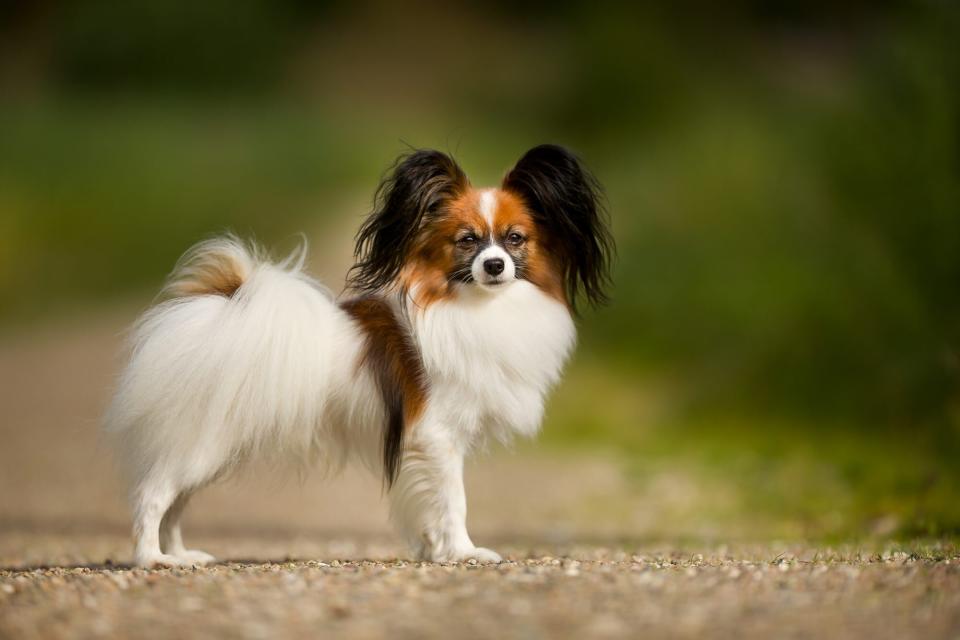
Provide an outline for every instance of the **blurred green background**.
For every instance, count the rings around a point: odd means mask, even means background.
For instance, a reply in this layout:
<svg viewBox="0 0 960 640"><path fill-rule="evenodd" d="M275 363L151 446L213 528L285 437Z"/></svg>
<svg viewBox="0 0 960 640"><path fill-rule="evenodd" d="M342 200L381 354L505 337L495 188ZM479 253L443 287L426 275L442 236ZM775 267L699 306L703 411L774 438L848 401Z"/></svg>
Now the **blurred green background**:
<svg viewBox="0 0 960 640"><path fill-rule="evenodd" d="M576 149L605 185L619 249L612 306L583 317L581 349L550 414L543 441L558 453L606 452L624 462L639 485L678 469L691 487L673 514L749 535L808 538L955 535L960 532L960 14L954 2L762 2L625 4L604 2L447 3L92 0L4 3L0 16L0 331L12 334L125 299L146 303L180 253L198 238L229 228L283 248L299 230L359 223L382 171L409 145L453 151L476 183L493 183L529 146L550 140Z"/></svg>

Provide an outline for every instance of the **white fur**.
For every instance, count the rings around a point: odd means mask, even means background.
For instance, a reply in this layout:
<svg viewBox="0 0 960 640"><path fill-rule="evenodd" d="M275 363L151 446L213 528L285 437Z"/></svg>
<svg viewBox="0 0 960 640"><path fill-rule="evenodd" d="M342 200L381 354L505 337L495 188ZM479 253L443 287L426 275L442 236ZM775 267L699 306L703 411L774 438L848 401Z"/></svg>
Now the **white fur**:
<svg viewBox="0 0 960 640"><path fill-rule="evenodd" d="M498 562L499 556L490 550L475 548L466 530L466 504L462 474L464 456L487 436L506 441L514 434L533 436L538 429L543 415L545 393L556 383L564 363L575 342L575 328L566 308L526 281L517 281L490 292L465 285L455 300L436 303L424 310L410 309L413 332L419 346L430 385L430 398L426 413L412 431L404 466L417 472L400 476L392 511L395 520L419 556L440 560L455 560L468 557Z"/></svg>
<svg viewBox="0 0 960 640"><path fill-rule="evenodd" d="M486 189L480 192L480 212L487 223L488 228L493 229L494 225L494 216L497 206L497 197L495 189Z"/></svg>
<svg viewBox="0 0 960 640"><path fill-rule="evenodd" d="M289 459L306 464L321 456L333 467L353 457L379 473L383 408L371 376L357 365L364 338L352 319L336 305L329 294L301 272L302 261L271 265L232 239L192 251L226 251L248 270L245 282L231 298L213 294L175 298L161 303L145 313L133 331L131 356L106 419L106 430L113 438L131 484L137 563L144 566L204 564L213 557L184 547L178 522L190 495L254 457ZM406 301L410 328L421 351L429 385L428 403L419 422L410 426L397 482L390 491L391 515L417 557L435 561L500 560L494 552L474 546L466 530L466 504L462 479L463 457L482 439L534 434L542 420L544 395L557 380L575 339L574 327L566 307L525 281L514 281L490 291L467 285L454 298L421 309ZM170 281L183 276L184 264Z"/></svg>
<svg viewBox="0 0 960 640"><path fill-rule="evenodd" d="M477 254L471 265L471 275L475 282L485 289L494 289L514 280L516 275L516 268L512 257L501 247L495 244L491 244ZM495 277L485 272L484 261L498 257L504 261L504 271Z"/></svg>

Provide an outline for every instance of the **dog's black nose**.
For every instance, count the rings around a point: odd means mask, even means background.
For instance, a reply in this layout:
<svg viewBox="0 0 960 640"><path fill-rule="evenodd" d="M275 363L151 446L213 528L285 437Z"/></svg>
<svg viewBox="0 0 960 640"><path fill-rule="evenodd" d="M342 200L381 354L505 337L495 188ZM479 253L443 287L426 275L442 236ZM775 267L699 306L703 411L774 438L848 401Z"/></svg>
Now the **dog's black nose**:
<svg viewBox="0 0 960 640"><path fill-rule="evenodd" d="M504 260L499 258L492 258L484 261L483 265L485 272L493 276L497 276L503 272L505 267Z"/></svg>

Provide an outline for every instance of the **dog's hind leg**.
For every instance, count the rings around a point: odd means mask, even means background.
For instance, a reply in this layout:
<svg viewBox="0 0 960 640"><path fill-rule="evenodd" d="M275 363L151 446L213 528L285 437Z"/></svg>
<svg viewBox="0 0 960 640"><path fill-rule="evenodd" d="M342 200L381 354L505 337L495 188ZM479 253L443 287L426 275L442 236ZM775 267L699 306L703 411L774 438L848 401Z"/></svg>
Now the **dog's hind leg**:
<svg viewBox="0 0 960 640"><path fill-rule="evenodd" d="M176 498L166 512L160 524L160 543L163 553L177 558L187 564L196 565L206 565L216 560L213 556L202 551L186 549L183 542L181 528L181 517L194 491L183 491Z"/></svg>
<svg viewBox="0 0 960 640"><path fill-rule="evenodd" d="M183 566L193 564L174 555L162 553L160 543L160 527L164 516L173 504L179 493L168 482L155 480L148 478L140 483L134 494L134 514L135 563L144 567L169 566Z"/></svg>

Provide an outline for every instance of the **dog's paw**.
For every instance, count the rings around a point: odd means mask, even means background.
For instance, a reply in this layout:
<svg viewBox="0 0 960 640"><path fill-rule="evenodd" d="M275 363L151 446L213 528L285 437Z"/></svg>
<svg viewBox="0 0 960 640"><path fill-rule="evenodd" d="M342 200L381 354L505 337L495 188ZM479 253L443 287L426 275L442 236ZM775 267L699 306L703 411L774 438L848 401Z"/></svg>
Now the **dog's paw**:
<svg viewBox="0 0 960 640"><path fill-rule="evenodd" d="M144 556L139 556L135 559L137 565L144 568L170 568L190 566L194 564L184 559L173 555L158 553Z"/></svg>
<svg viewBox="0 0 960 640"><path fill-rule="evenodd" d="M197 550L185 550L176 554L177 558L183 561L188 565L197 566L204 566L209 564L215 562L216 558L210 554Z"/></svg>
<svg viewBox="0 0 960 640"><path fill-rule="evenodd" d="M495 552L489 549L480 547L471 547L457 550L452 550L446 553L434 555L430 560L437 562L467 562L474 561L480 564L494 564L502 562L501 556Z"/></svg>
<svg viewBox="0 0 960 640"><path fill-rule="evenodd" d="M478 563L485 564L497 564L503 562L502 556L490 549L481 547L477 547L467 556L466 560L475 559Z"/></svg>

